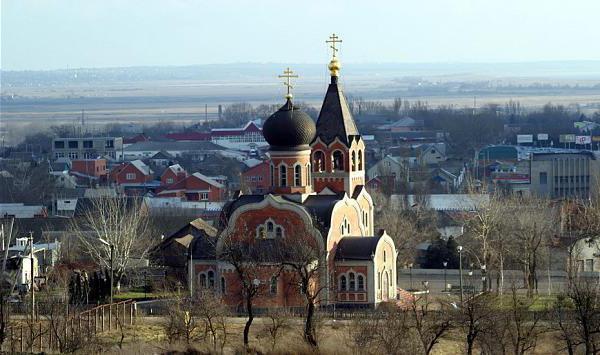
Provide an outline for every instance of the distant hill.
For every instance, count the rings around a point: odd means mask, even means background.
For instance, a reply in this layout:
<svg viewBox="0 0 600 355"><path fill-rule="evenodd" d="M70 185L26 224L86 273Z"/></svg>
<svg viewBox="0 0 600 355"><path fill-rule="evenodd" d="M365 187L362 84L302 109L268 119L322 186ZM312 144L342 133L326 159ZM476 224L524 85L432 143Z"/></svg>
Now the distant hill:
<svg viewBox="0 0 600 355"><path fill-rule="evenodd" d="M235 64L220 64L185 66L108 68L85 68L42 71L0 71L0 78L3 88L14 86L36 86L95 83L100 84L165 80L185 81L232 82L238 81L253 82L273 81L273 77L289 65L306 80L321 78L328 73L325 64L237 63ZM343 76L348 77L363 77L375 81L407 77L437 77L445 79L464 80L488 78L524 78L572 80L600 80L600 61L531 62L517 63L348 63L343 63Z"/></svg>

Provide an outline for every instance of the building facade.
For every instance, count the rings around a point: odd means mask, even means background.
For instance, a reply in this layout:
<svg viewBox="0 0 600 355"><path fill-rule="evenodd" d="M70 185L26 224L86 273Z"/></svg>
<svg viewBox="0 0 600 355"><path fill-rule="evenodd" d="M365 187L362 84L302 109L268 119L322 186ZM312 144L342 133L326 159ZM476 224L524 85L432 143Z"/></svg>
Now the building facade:
<svg viewBox="0 0 600 355"><path fill-rule="evenodd" d="M87 137L85 138L54 138L52 144L52 151L54 159L64 158L68 158L72 160L81 159L94 159L102 156L106 156L116 160L120 160L122 156L123 146L123 137Z"/></svg>
<svg viewBox="0 0 600 355"><path fill-rule="evenodd" d="M374 232L374 204L365 187L365 146L338 83L339 63L334 56L329 65L331 80L316 124L309 116L294 105L288 92L285 104L265 121L262 132L269 145L269 193L240 194L226 204L221 214L215 243L207 243L193 256L192 278L195 287L213 288L222 294L226 304L243 308L242 287L236 269L229 259L225 258L229 241L233 240L263 251L256 267L255 281L261 291L254 304L259 307L300 307L304 306L303 286L292 268L273 266L273 245L293 245L297 248L308 247L318 250L320 256L310 262L311 267L318 268L320 276L305 287L326 290L319 294L321 305L361 306L374 307L380 303L396 300L396 250L392 238L383 231Z"/></svg>

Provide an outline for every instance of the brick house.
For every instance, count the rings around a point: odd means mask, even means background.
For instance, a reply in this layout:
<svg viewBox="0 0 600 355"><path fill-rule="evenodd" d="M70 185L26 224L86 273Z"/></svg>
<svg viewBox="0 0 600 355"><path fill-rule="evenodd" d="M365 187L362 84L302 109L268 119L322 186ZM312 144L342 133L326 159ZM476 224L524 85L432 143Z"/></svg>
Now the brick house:
<svg viewBox="0 0 600 355"><path fill-rule="evenodd" d="M188 177L187 171L179 164L175 164L168 167L163 173L160 178L161 182L161 186L167 186L181 181Z"/></svg>
<svg viewBox="0 0 600 355"><path fill-rule="evenodd" d="M247 191L251 193L263 193L268 192L271 186L270 181L270 161L265 161L248 168L242 172L242 190Z"/></svg>
<svg viewBox="0 0 600 355"><path fill-rule="evenodd" d="M109 175L109 181L121 186L130 186L143 185L153 180L153 171L144 163L140 160L135 160L130 162L124 163L117 166L112 169Z"/></svg>
<svg viewBox="0 0 600 355"><path fill-rule="evenodd" d="M99 178L104 178L108 175L107 164L107 159L99 158L97 159L80 159L71 161L71 171L82 175L94 177Z"/></svg>
<svg viewBox="0 0 600 355"><path fill-rule="evenodd" d="M158 196L163 197L180 197L190 201L198 201L217 202L225 200L226 193L226 189L224 185L200 173L197 172L163 188L158 192Z"/></svg>
<svg viewBox="0 0 600 355"><path fill-rule="evenodd" d="M255 300L256 307L303 307L305 300L301 290L314 290L325 287L319 295L320 306L335 305L350 307L375 307L382 302L395 301L397 296L396 273L396 249L392 238L383 231L374 232L374 203L365 186L365 144L357 129L343 93L338 85L339 62L334 58L330 64L331 80L316 124L309 116L294 105L288 95L285 104L265 121L262 132L269 145L268 175L261 174L268 183L268 193L238 194L223 207L217 228L216 243L203 243L201 250L194 249L190 276L194 288L212 288L219 292L227 304L234 307L244 307L240 280L232 264L221 258L229 240L239 241L244 246L253 246L247 253L257 250L260 257L253 268L260 294ZM285 248L293 245L290 252L306 246L318 251L321 256L308 262L318 266L319 277L302 286L292 268L276 264L277 252L286 254ZM196 191L207 187L191 186L187 180L199 183L204 180L194 174L162 192L169 193ZM273 252L276 245L284 247Z"/></svg>

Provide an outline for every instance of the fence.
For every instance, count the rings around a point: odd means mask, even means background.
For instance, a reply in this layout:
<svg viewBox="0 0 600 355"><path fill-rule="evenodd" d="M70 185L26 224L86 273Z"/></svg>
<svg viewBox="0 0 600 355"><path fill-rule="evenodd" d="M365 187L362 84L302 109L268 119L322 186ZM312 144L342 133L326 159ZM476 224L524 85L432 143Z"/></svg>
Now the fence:
<svg viewBox="0 0 600 355"><path fill-rule="evenodd" d="M51 312L44 315L42 320L37 321L27 318L10 326L6 332L7 336L0 350L15 352L53 351L64 352L72 351L80 348L101 333L113 331L128 325L134 325L137 314L135 301L128 300L120 302L102 305L80 312L68 315Z"/></svg>

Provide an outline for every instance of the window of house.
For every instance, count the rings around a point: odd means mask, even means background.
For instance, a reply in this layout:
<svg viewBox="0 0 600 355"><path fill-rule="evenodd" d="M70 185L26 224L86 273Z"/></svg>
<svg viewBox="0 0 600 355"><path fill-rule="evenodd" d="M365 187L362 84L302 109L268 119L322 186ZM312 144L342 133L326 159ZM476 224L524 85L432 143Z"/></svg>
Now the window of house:
<svg viewBox="0 0 600 355"><path fill-rule="evenodd" d="M386 262L386 252L384 249L383 254L383 261Z"/></svg>
<svg viewBox="0 0 600 355"><path fill-rule="evenodd" d="M199 276L200 281L200 285L201 287L205 287L207 286L207 282L206 275L203 273L202 272Z"/></svg>
<svg viewBox="0 0 600 355"><path fill-rule="evenodd" d="M64 149L65 147L65 142L63 141L55 141L54 144L54 148L57 149Z"/></svg>
<svg viewBox="0 0 600 355"><path fill-rule="evenodd" d="M340 278L340 290L342 291L346 291L347 287L347 280L345 275L342 275Z"/></svg>
<svg viewBox="0 0 600 355"><path fill-rule="evenodd" d="M539 178L540 184L545 185L547 184L547 172L540 172L539 174Z"/></svg>
<svg viewBox="0 0 600 355"><path fill-rule="evenodd" d="M283 230L280 226L276 227L276 237L279 238L283 237Z"/></svg>
<svg viewBox="0 0 600 355"><path fill-rule="evenodd" d="M333 170L336 171L340 171L344 170L344 167L343 154L341 151L337 150L333 153L332 157L333 165Z"/></svg>
<svg viewBox="0 0 600 355"><path fill-rule="evenodd" d="M364 277L362 275L358 275L357 280L358 291L359 290L361 291L364 290Z"/></svg>
<svg viewBox="0 0 600 355"><path fill-rule="evenodd" d="M312 183L312 176L311 174L312 170L311 164L308 164L307 167L307 185L311 185Z"/></svg>
<svg viewBox="0 0 600 355"><path fill-rule="evenodd" d="M203 192L201 193L200 194L200 199L204 201L208 200L209 195L208 192Z"/></svg>
<svg viewBox="0 0 600 355"><path fill-rule="evenodd" d="M271 186L274 186L274 178L275 174L274 171L274 167L272 163L270 166L270 174L271 182Z"/></svg>
<svg viewBox="0 0 600 355"><path fill-rule="evenodd" d="M135 180L136 176L136 174L134 173L127 173L126 176L126 180Z"/></svg>
<svg viewBox="0 0 600 355"><path fill-rule="evenodd" d="M214 271L210 270L207 272L207 276L208 286L210 288L214 288L215 284L215 278Z"/></svg>
<svg viewBox="0 0 600 355"><path fill-rule="evenodd" d="M84 140L83 143L83 148L93 148L93 141L89 140Z"/></svg>
<svg viewBox="0 0 600 355"><path fill-rule="evenodd" d="M56 158L62 158L66 155L62 152L56 152L55 155Z"/></svg>
<svg viewBox="0 0 600 355"><path fill-rule="evenodd" d="M166 180L167 184L172 184L173 182L173 178L167 178Z"/></svg>
<svg viewBox="0 0 600 355"><path fill-rule="evenodd" d="M356 171L356 153L353 151L352 150L351 157L351 167L352 171Z"/></svg>
<svg viewBox="0 0 600 355"><path fill-rule="evenodd" d="M313 163L315 168L315 172L323 172L325 169L325 156L323 152L321 151L316 151L313 156Z"/></svg>
<svg viewBox="0 0 600 355"><path fill-rule="evenodd" d="M295 186L301 186L301 167L300 165L296 165L294 168L294 174L295 172L294 178L294 182Z"/></svg>
<svg viewBox="0 0 600 355"><path fill-rule="evenodd" d="M220 282L220 286L221 292L222 294L226 294L226 282L224 277L221 277Z"/></svg>
<svg viewBox="0 0 600 355"><path fill-rule="evenodd" d="M362 152L360 149L358 152L358 171L363 170L363 159Z"/></svg>
<svg viewBox="0 0 600 355"><path fill-rule="evenodd" d="M80 142L76 141L68 141L68 147L71 149L78 149L79 145L78 143Z"/></svg>
<svg viewBox="0 0 600 355"><path fill-rule="evenodd" d="M274 229L274 223L272 222L268 222L267 225L267 231L270 233L272 233Z"/></svg>
<svg viewBox="0 0 600 355"><path fill-rule="evenodd" d="M281 165L279 169L280 169L280 186L283 187L287 186L287 168L285 165Z"/></svg>
<svg viewBox="0 0 600 355"><path fill-rule="evenodd" d="M114 140L106 140L105 144L105 148L114 148Z"/></svg>
<svg viewBox="0 0 600 355"><path fill-rule="evenodd" d="M354 290L356 289L356 285L355 274L352 272L350 272L348 276L349 280L349 290Z"/></svg>
<svg viewBox="0 0 600 355"><path fill-rule="evenodd" d="M273 276L270 281L270 293L274 295L275 294L277 294L277 277Z"/></svg>

